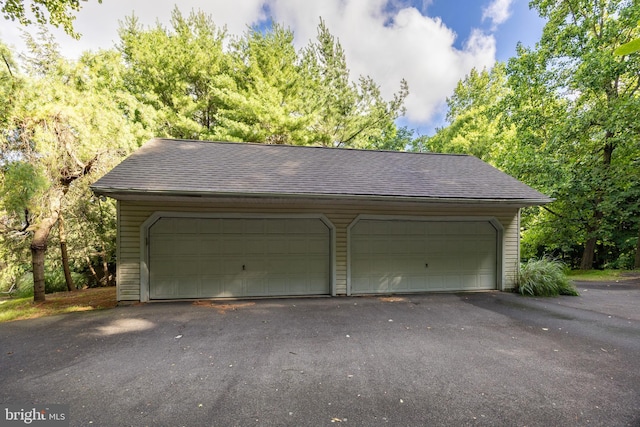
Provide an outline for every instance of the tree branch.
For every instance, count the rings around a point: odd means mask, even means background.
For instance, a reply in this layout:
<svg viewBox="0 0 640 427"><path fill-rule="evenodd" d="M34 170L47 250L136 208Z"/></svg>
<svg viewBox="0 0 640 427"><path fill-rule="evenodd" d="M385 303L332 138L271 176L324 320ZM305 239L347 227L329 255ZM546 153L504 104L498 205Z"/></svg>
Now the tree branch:
<svg viewBox="0 0 640 427"><path fill-rule="evenodd" d="M6 57L3 52L2 57L2 58L7 68L9 73L12 78L14 77L13 73L11 69L11 67Z"/></svg>

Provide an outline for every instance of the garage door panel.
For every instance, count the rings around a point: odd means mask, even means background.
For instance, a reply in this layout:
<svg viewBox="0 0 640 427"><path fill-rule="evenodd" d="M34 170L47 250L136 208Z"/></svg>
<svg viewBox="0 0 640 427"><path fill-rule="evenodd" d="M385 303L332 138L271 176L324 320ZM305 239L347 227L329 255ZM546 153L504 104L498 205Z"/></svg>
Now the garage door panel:
<svg viewBox="0 0 640 427"><path fill-rule="evenodd" d="M244 220L240 219L225 219L221 221L221 226L220 233L223 234L239 235L244 233Z"/></svg>
<svg viewBox="0 0 640 427"><path fill-rule="evenodd" d="M321 255L325 258L327 251L327 240L324 238L312 238L307 241L307 245L306 249L307 253L317 255Z"/></svg>
<svg viewBox="0 0 640 427"><path fill-rule="evenodd" d="M217 235L221 233L221 221L217 219L210 219L208 220L200 220L198 226L199 234L204 235Z"/></svg>
<svg viewBox="0 0 640 427"><path fill-rule="evenodd" d="M165 234L175 234L174 228L174 224L173 220L169 219L164 219L158 221L152 225L153 231L156 236L159 236Z"/></svg>
<svg viewBox="0 0 640 427"><path fill-rule="evenodd" d="M318 276L313 275L307 278L308 290L308 294L317 295L321 295L326 289L326 281Z"/></svg>
<svg viewBox="0 0 640 427"><path fill-rule="evenodd" d="M382 293L389 292L388 287L388 281L387 277L373 276L359 276L356 278L352 279L352 286L360 291L359 293Z"/></svg>
<svg viewBox="0 0 640 427"><path fill-rule="evenodd" d="M177 288L177 292L181 297L194 298L198 298L200 295L200 278L196 276L192 276L187 278L187 280L180 280L180 282L175 284Z"/></svg>
<svg viewBox="0 0 640 427"><path fill-rule="evenodd" d="M496 289L497 250L496 229L487 221L451 221L381 220L360 220L351 230L351 293L405 292L492 289Z"/></svg>
<svg viewBox="0 0 640 427"><path fill-rule="evenodd" d="M179 257L175 257L171 260L165 259L165 264L169 265L172 267L171 274L174 276L190 276L197 273L199 268L198 260L191 257L186 256L181 256ZM151 268L156 268L157 266L152 265ZM164 270L168 267L165 265L163 268Z"/></svg>
<svg viewBox="0 0 640 427"><path fill-rule="evenodd" d="M220 256L222 253L223 242L218 238L207 235L203 235L199 243L199 255L204 256L210 259L215 258L215 256Z"/></svg>
<svg viewBox="0 0 640 427"><path fill-rule="evenodd" d="M173 298L177 295L176 291L177 283L175 279L171 277L160 277L155 280L154 285L151 291L151 298Z"/></svg>
<svg viewBox="0 0 640 427"><path fill-rule="evenodd" d="M248 255L261 254L261 255L266 253L268 248L266 239L260 238L252 238L250 237L244 241L245 245L245 253Z"/></svg>
<svg viewBox="0 0 640 427"><path fill-rule="evenodd" d="M240 274L236 274L234 275L227 275L220 277L223 283L224 289L223 293L220 297L231 297L245 294L244 285L244 281Z"/></svg>
<svg viewBox="0 0 640 427"><path fill-rule="evenodd" d="M285 232L288 234L318 235L325 235L328 231L328 227L322 221L315 219L300 219L302 220L288 221L285 222L286 226Z"/></svg>
<svg viewBox="0 0 640 427"><path fill-rule="evenodd" d="M204 292L210 292L215 295L222 295L224 292L224 283L221 276L217 275L212 275L202 274L200 277L200 288L198 297L202 297Z"/></svg>
<svg viewBox="0 0 640 427"><path fill-rule="evenodd" d="M226 237L222 238L221 251L222 256L239 256L243 255L245 250L245 246L243 240L239 238L235 237L233 238Z"/></svg>
<svg viewBox="0 0 640 427"><path fill-rule="evenodd" d="M306 253L308 249L308 243L307 239L303 238L294 238L286 242L286 253Z"/></svg>
<svg viewBox="0 0 640 427"><path fill-rule="evenodd" d="M183 235L188 234L198 234L199 232L198 227L199 223L197 219L185 219L180 221L172 220L172 229L173 234Z"/></svg>
<svg viewBox="0 0 640 427"><path fill-rule="evenodd" d="M427 277L423 275L416 276L414 275L410 275L406 277L407 286L407 290L411 292L415 292L423 290L428 287L427 282Z"/></svg>
<svg viewBox="0 0 640 427"><path fill-rule="evenodd" d="M150 245L149 254L150 282L150 299L263 296L282 295L330 294L330 229L319 219L296 218L292 219L168 218L162 218L149 229Z"/></svg>

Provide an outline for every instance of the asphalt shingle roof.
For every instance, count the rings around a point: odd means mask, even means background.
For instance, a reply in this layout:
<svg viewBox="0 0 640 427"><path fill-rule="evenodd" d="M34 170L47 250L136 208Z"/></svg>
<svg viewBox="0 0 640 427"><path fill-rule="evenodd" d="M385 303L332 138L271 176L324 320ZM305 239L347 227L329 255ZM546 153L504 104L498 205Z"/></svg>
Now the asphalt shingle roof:
<svg viewBox="0 0 640 427"><path fill-rule="evenodd" d="M433 199L501 200L511 202L520 202L524 205L548 203L552 200L525 184L472 156L425 153L416 153L238 143L161 139L154 139L147 143L91 186L95 192L117 198L125 194L206 195L285 196L318 197L378 197Z"/></svg>

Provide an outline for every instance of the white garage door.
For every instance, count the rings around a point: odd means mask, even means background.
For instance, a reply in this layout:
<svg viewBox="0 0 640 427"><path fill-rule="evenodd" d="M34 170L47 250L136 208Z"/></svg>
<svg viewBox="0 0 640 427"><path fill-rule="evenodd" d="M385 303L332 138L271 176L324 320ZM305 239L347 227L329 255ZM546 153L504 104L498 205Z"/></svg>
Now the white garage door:
<svg viewBox="0 0 640 427"><path fill-rule="evenodd" d="M434 221L361 220L351 228L351 292L355 294L477 290L496 289L497 251L497 231L488 221L462 221L458 222Z"/></svg>
<svg viewBox="0 0 640 427"><path fill-rule="evenodd" d="M149 229L149 290L151 299L309 295L330 294L330 229L318 218L258 219L200 218L160 218Z"/></svg>

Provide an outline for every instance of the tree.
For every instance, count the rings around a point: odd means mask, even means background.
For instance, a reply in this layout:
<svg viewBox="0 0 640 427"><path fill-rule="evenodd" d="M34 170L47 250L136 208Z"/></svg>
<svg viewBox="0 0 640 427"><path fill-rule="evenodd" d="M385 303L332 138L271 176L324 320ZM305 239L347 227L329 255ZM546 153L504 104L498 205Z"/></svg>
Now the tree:
<svg viewBox="0 0 640 427"><path fill-rule="evenodd" d="M549 254L568 258L573 265L589 268L595 266L631 267L640 249L638 238L640 183L637 160L640 155L637 116L639 112L640 64L635 56L615 56L614 51L619 45L637 37L640 29L631 24L638 20L640 9L635 2L605 0L536 0L531 3L548 22L539 43L532 49L518 46L516 57L510 59L505 68L498 64L490 71L472 71L458 86L449 101L448 126L438 131L435 136L417 141L423 150L470 153L482 158L556 199L550 206L523 210L523 256Z"/></svg>
<svg viewBox="0 0 640 427"><path fill-rule="evenodd" d="M530 3L548 20L536 52L544 67L548 87L565 101L567 118L555 126L545 142L556 151L555 157L571 164L573 178L563 190L570 189L572 199L581 201L575 213L584 228L583 252L580 267L584 269L592 268L598 243L612 238L607 231L611 229L610 219L604 214L614 206L623 212L626 208L619 203L623 198L621 192L629 178L629 164L638 153L638 126L636 118L640 110L638 91L640 84L640 62L614 56L613 52L619 45L637 37L637 31L628 31L640 17L640 6L626 0L568 0L560 3L548 0L535 0ZM637 183L627 190L637 193ZM638 217L637 211L631 215ZM517 66L518 59L512 65Z"/></svg>
<svg viewBox="0 0 640 427"><path fill-rule="evenodd" d="M29 38L28 42L34 55L26 61L28 74L22 75L14 71L11 78L16 79L9 107L2 119L2 138L0 142L0 157L2 164L1 208L5 235L22 237L29 241L34 279L34 301L44 301L44 281L45 257L51 233L72 200L68 197L78 185L92 174L104 169L140 144L141 129L127 115L131 113L124 97L111 90L101 90L100 74L96 77L88 72L88 67L68 62L61 58L49 37L39 42Z"/></svg>
<svg viewBox="0 0 640 427"><path fill-rule="evenodd" d="M379 86L370 76L360 76L357 84L351 81L344 51L340 43L329 31L322 18L318 27L317 39L302 51L302 66L305 107L305 114L311 116L310 140L328 147L343 147L368 148L373 141L393 138L397 130L394 123L395 119L404 114L404 101L408 93L408 83L403 79L400 83L400 90L387 102L382 97Z"/></svg>
<svg viewBox="0 0 640 427"><path fill-rule="evenodd" d="M280 25L276 24L263 33L253 29L234 42L230 53L233 84L216 89L222 105L218 112L219 125L216 131L216 139L270 143L275 144L306 144L314 142L308 139L307 130L310 121L308 116L303 114L304 104L302 81L297 53L293 44L294 34Z"/></svg>
<svg viewBox="0 0 640 427"><path fill-rule="evenodd" d="M408 92L407 83L402 80L400 90L390 102L383 99L379 85L369 77L360 77L357 83L351 81L342 48L321 19L318 31L318 40L296 53L291 31L276 23L266 30L251 29L238 39L227 41L225 32L217 28L211 18L201 12L193 13L186 19L175 8L170 29L160 25L144 30L133 16L120 28L120 46L127 68L125 79L129 91L136 94L139 100L151 106L162 115L162 134L180 138L229 140L272 143L309 144L366 148L399 144L398 133L394 120L404 112L403 104Z"/></svg>
<svg viewBox="0 0 640 427"><path fill-rule="evenodd" d="M75 17L73 13L79 11L81 7L80 0L33 0L29 1L29 12L25 6L25 0L0 0L0 9L6 20L17 21L26 26L36 23L42 25L49 23L54 26L63 28L66 33L78 39L79 35L73 30L73 21ZM103 0L97 0L100 4Z"/></svg>
<svg viewBox="0 0 640 427"><path fill-rule="evenodd" d="M193 12L186 19L176 7L172 12L171 29L164 28L159 23L155 28L143 29L134 16L126 19L119 31L121 40L119 46L126 65L124 77L127 90L143 102L159 112L162 125L157 136L166 136L191 139L213 139L218 125L218 111L222 102L216 97L225 87L233 85L228 55L223 50L226 34L224 30L218 29L210 17L201 12Z"/></svg>
<svg viewBox="0 0 640 427"><path fill-rule="evenodd" d="M446 127L438 129L435 135L422 141L422 148L428 151L446 153L461 153L473 155L497 166L504 166L508 161L515 138L514 128L502 126L503 120L503 111L500 107L500 103L509 95L505 64L498 62L489 70L485 69L481 71L474 69L462 80L457 85L453 94L447 101L448 110L446 118L448 123Z"/></svg>

